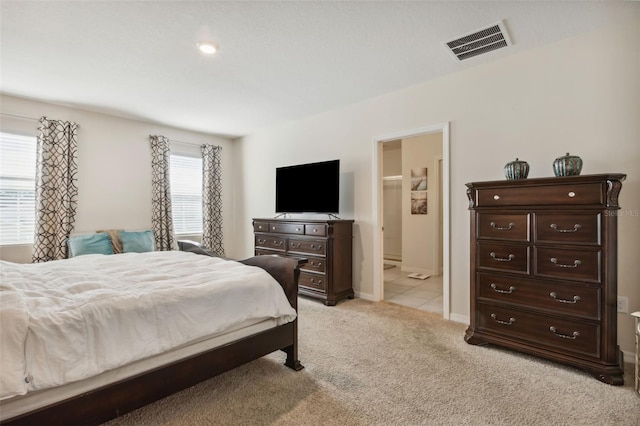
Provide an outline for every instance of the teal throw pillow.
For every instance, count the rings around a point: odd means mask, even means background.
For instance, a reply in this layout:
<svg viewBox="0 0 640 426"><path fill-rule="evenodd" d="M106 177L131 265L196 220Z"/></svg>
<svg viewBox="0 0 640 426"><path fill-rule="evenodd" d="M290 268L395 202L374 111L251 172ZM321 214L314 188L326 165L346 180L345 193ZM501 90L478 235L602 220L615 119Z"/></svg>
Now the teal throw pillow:
<svg viewBox="0 0 640 426"><path fill-rule="evenodd" d="M120 231L120 240L121 238L124 253L129 253L133 252L138 253L155 251L154 250L155 245L152 231L148 230L146 231L132 232L124 231Z"/></svg>
<svg viewBox="0 0 640 426"><path fill-rule="evenodd" d="M110 238L107 233L94 233L96 234L91 234L72 237L67 240L69 251L69 257L73 257L90 254L100 254L109 255L114 253Z"/></svg>

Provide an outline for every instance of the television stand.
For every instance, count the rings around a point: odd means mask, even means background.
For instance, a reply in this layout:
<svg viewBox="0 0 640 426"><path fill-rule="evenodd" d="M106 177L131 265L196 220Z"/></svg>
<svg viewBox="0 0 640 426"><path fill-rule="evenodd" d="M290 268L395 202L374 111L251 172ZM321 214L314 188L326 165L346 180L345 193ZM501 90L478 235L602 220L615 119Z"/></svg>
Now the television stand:
<svg viewBox="0 0 640 426"><path fill-rule="evenodd" d="M354 297L354 292L352 286L352 236L353 220L276 219L253 219L253 223L255 247L255 255L277 255L294 258L304 257L309 260L305 264L300 266L299 289L299 294L323 300L326 305L333 306L341 299Z"/></svg>

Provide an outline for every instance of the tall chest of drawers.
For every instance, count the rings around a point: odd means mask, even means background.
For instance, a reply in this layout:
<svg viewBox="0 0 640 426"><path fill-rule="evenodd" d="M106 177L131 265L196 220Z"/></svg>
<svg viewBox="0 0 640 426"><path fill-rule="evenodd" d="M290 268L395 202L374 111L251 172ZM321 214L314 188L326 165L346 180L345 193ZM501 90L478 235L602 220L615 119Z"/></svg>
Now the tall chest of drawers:
<svg viewBox="0 0 640 426"><path fill-rule="evenodd" d="M254 218L253 222L255 249L255 255L270 255L275 254L288 257L305 258L309 260L300 267L299 288L299 294L323 300L326 305L333 306L341 299L354 297L354 292L352 286L352 234L353 220L269 219Z"/></svg>
<svg viewBox="0 0 640 426"><path fill-rule="evenodd" d="M578 367L587 371L603 382L615 385L623 385L623 373L621 355L617 342L617 229L618 197L625 174L607 174L469 183L467 191L471 216L471 248L470 324L464 339L471 344L495 344Z"/></svg>

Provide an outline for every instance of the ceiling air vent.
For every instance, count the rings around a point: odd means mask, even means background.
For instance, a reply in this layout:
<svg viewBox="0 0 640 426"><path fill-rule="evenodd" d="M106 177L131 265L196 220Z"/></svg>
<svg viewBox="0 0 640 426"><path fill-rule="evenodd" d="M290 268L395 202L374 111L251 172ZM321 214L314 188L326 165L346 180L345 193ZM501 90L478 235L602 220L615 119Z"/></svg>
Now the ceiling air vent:
<svg viewBox="0 0 640 426"><path fill-rule="evenodd" d="M457 61L460 61L511 45L510 40L503 22L501 21L494 25L457 38L458 39L443 43Z"/></svg>

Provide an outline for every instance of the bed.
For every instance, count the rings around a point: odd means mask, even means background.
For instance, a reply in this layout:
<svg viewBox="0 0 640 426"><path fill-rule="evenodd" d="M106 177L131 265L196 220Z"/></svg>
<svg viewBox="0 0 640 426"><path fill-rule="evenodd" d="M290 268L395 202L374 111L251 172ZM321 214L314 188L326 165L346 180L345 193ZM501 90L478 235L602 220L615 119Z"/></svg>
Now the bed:
<svg viewBox="0 0 640 426"><path fill-rule="evenodd" d="M297 291L298 267L305 261L274 256L259 256L236 262L210 256L196 245L180 244L182 251L81 256L71 259L32 265L20 265L3 262L1 270L2 305L0 324L2 330L0 390L0 423L5 424L99 424L277 350L286 352L285 365L295 370L302 370L297 351Z"/></svg>

